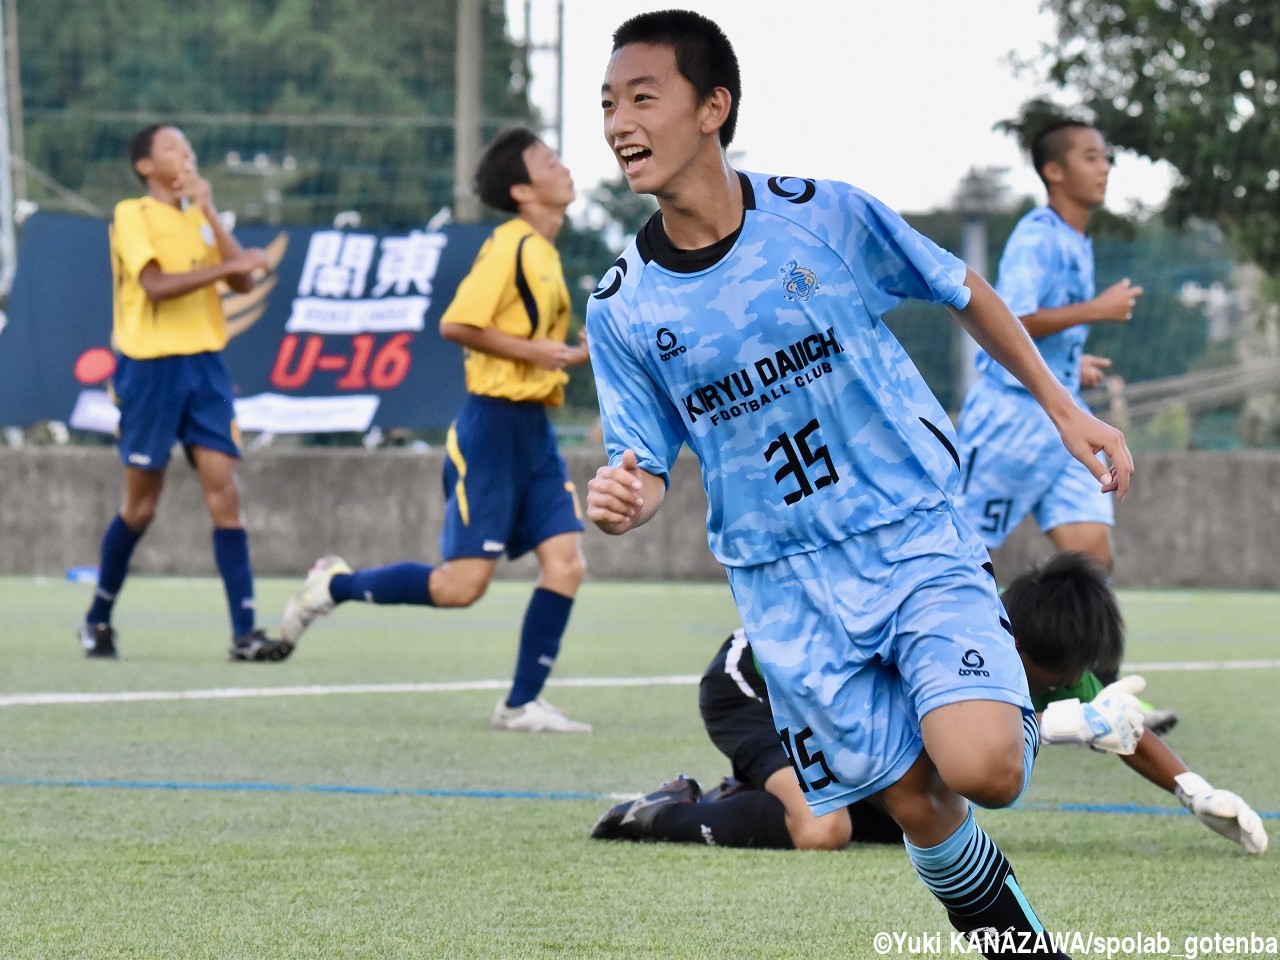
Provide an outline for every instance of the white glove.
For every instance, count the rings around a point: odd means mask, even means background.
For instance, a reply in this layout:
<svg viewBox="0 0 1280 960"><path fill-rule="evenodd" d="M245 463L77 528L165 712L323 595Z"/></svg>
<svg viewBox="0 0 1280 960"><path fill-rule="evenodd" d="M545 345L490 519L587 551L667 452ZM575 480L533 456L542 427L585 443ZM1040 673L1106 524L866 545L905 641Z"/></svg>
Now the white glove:
<svg viewBox="0 0 1280 960"><path fill-rule="evenodd" d="M1192 772L1186 772L1175 777L1175 796L1201 823L1240 846L1249 854L1263 854L1268 847L1269 839L1258 814L1238 795L1230 791L1215 789L1202 777Z"/></svg>
<svg viewBox="0 0 1280 960"><path fill-rule="evenodd" d="M1145 687L1145 680L1140 676L1135 675L1125 677L1106 687L1089 703L1083 704L1076 698L1051 702L1043 713L1041 721L1041 738L1044 743L1074 743L1087 745L1097 750L1125 755L1133 754L1144 731L1142 710L1136 697Z"/></svg>

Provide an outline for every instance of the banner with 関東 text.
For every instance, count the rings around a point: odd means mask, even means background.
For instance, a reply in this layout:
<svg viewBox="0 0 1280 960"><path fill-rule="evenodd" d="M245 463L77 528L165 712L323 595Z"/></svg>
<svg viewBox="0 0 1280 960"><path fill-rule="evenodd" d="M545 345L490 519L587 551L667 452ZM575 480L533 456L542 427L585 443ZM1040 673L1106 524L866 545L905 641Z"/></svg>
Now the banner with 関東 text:
<svg viewBox="0 0 1280 960"><path fill-rule="evenodd" d="M461 350L438 337L439 319L493 226L449 225L438 230L391 233L312 228L243 227L235 232L243 246L265 248L271 265L248 294L221 290L231 338L223 356L235 387L237 416L241 429L276 433L364 431L371 427L425 429L446 427L462 403L464 391ZM119 416L108 389L116 358L111 348L112 295L107 220L39 212L24 223L14 284L0 331L0 424L23 426L42 420L60 420L82 429L113 432Z"/></svg>

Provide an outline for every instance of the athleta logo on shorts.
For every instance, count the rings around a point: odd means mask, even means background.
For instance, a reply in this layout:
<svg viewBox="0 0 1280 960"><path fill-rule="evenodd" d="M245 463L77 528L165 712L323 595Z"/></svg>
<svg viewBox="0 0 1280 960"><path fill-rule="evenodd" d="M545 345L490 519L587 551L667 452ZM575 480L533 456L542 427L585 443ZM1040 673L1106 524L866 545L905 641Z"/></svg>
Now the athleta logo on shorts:
<svg viewBox="0 0 1280 960"><path fill-rule="evenodd" d="M141 453L130 453L127 458L128 463L144 466L148 466L153 460L149 455Z"/></svg>
<svg viewBox="0 0 1280 960"><path fill-rule="evenodd" d="M660 352L659 359L664 362L687 351L686 347L678 344L675 334L664 326L657 331L655 342Z"/></svg>
<svg viewBox="0 0 1280 960"><path fill-rule="evenodd" d="M990 677L990 672L984 669L985 660L975 648L966 651L962 658L962 666L958 671L959 676L975 676Z"/></svg>
<svg viewBox="0 0 1280 960"><path fill-rule="evenodd" d="M779 269L779 273L782 278L785 299L790 302L801 301L808 301L820 288L819 279L811 269L799 266L795 260L789 260Z"/></svg>

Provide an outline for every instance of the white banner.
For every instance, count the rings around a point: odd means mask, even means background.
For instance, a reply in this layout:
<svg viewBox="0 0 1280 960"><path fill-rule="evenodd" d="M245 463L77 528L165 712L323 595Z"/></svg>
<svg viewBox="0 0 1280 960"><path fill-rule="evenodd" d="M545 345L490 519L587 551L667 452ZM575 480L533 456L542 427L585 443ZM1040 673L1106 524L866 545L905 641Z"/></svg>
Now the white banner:
<svg viewBox="0 0 1280 960"><path fill-rule="evenodd" d="M402 331L423 331L424 318L432 300L424 295L346 301L313 297L298 297L293 300L291 315L285 326L286 333L306 332L347 335Z"/></svg>
<svg viewBox="0 0 1280 960"><path fill-rule="evenodd" d="M117 429L120 417L119 409L105 390L86 389L80 391L68 422L72 428L114 434Z"/></svg>
<svg viewBox="0 0 1280 960"><path fill-rule="evenodd" d="M322 433L334 431L366 432L369 428L379 404L379 397L375 395L359 395L328 397L291 397L278 394L267 393L236 400L236 417L242 431L280 433Z"/></svg>
<svg viewBox="0 0 1280 960"><path fill-rule="evenodd" d="M242 431L280 433L325 433L335 431L367 432L379 405L379 396L363 395L316 397L291 397L269 392L235 400L237 423ZM119 423L119 409L104 390L81 390L69 420L71 428L115 434Z"/></svg>

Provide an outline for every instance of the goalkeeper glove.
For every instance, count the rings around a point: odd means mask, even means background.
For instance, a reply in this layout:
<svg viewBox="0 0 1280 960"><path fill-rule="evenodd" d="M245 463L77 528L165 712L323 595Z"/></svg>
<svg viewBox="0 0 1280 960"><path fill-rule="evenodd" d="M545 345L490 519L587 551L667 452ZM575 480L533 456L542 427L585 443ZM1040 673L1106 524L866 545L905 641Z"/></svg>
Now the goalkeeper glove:
<svg viewBox="0 0 1280 960"><path fill-rule="evenodd" d="M1258 814L1239 796L1232 792L1214 788L1198 774L1188 771L1175 777L1175 796L1201 823L1240 846L1249 854L1263 854L1268 847L1269 839Z"/></svg>
<svg viewBox="0 0 1280 960"><path fill-rule="evenodd" d="M1083 704L1075 698L1051 702L1043 713L1041 721L1041 740L1046 743L1075 743L1087 745L1096 750L1126 755L1133 754L1144 731L1142 710L1135 695L1145 688L1145 679L1136 675L1123 678L1104 688L1091 702Z"/></svg>

